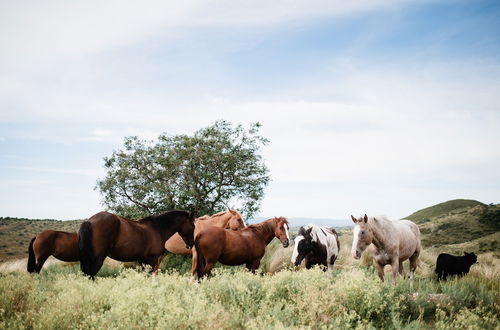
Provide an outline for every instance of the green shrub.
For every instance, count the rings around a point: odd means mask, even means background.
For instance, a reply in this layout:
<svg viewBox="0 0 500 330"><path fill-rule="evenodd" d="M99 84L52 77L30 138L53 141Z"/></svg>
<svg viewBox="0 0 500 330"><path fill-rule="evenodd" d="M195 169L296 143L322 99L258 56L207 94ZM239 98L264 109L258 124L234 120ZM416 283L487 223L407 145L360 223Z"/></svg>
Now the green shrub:
<svg viewBox="0 0 500 330"><path fill-rule="evenodd" d="M79 273L76 265L67 267L52 267L38 275L15 273L0 273L0 328L64 329L85 328L166 328L172 329L201 328L233 329L238 328L424 328L493 328L499 325L500 310L497 303L500 297L498 279L470 275L445 282L418 276L412 281L402 280L381 282L372 270L367 268L337 269L332 272L324 272L318 268L294 271L287 270L272 274L254 275L240 268L216 268L213 276L200 282L193 281L189 275L173 271L160 272L158 277L134 268L120 268L110 277L99 276L94 282Z"/></svg>

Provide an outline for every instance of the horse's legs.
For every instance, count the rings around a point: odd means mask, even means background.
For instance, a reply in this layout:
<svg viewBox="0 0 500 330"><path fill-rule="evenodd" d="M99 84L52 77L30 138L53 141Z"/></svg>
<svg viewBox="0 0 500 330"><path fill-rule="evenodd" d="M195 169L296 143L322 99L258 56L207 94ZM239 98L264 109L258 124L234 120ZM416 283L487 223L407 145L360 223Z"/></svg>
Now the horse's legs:
<svg viewBox="0 0 500 330"><path fill-rule="evenodd" d="M153 275L157 275L159 267L162 261L165 257L167 255L168 251L165 250L157 259L156 263L153 264L153 268L152 273Z"/></svg>
<svg viewBox="0 0 500 330"><path fill-rule="evenodd" d="M399 269L398 271L400 276L404 277L404 267L402 262L400 260L399 265Z"/></svg>
<svg viewBox="0 0 500 330"><path fill-rule="evenodd" d="M379 264L379 263L374 260L374 266L378 274L378 275L382 282L384 282L384 265Z"/></svg>
<svg viewBox="0 0 500 330"><path fill-rule="evenodd" d="M393 281L396 282L396 278L397 278L400 267L400 264L402 268L402 263L400 263L398 258L396 257L395 257L391 264L392 271L393 277Z"/></svg>
<svg viewBox="0 0 500 330"><path fill-rule="evenodd" d="M337 258L337 256L336 255L332 255L330 258L330 261L328 265L328 269L329 271L333 271L334 264Z"/></svg>
<svg viewBox="0 0 500 330"><path fill-rule="evenodd" d="M192 248L192 276L195 277L197 270L197 253L195 248Z"/></svg>
<svg viewBox="0 0 500 330"><path fill-rule="evenodd" d="M412 280L414 275L414 273L417 267L419 254L419 253L418 249L410 258L409 260L410 262L410 266L409 279Z"/></svg>
<svg viewBox="0 0 500 330"><path fill-rule="evenodd" d="M260 264L260 259L257 259L250 263L247 263L246 266L249 270L250 271L254 274L255 274L257 269L259 268Z"/></svg>
<svg viewBox="0 0 500 330"><path fill-rule="evenodd" d="M35 272L38 273L40 272L45 262L49 256L50 255L43 255L39 257L41 258L37 258L37 261L35 267Z"/></svg>

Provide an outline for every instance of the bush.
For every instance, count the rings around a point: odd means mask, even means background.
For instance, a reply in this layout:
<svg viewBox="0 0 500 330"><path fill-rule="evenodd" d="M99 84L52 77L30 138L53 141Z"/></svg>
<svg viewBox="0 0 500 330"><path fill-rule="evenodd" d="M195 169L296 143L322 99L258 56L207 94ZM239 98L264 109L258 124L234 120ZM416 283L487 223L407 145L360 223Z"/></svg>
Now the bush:
<svg viewBox="0 0 500 330"><path fill-rule="evenodd" d="M199 283L176 271L167 271L156 276L136 269L119 268L112 276L89 280L76 270L76 266L53 268L39 275L0 273L0 328L224 328L279 328L288 327L305 328L404 328L494 328L498 325L500 312L497 302L500 297L500 288L496 277L468 276L442 283L429 278L418 277L413 281L403 280L380 282L373 271L366 268L338 269L332 272L324 272L319 269L293 271L287 270L272 274L254 275L240 268L216 268L212 277Z"/></svg>

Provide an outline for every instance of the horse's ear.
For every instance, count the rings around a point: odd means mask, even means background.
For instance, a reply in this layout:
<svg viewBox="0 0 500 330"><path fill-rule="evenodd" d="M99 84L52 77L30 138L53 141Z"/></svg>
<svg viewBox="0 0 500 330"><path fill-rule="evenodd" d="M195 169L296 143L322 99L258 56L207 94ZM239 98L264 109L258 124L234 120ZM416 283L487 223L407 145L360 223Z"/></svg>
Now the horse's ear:
<svg viewBox="0 0 500 330"><path fill-rule="evenodd" d="M351 218L354 223L357 223L357 219L352 215L351 214Z"/></svg>
<svg viewBox="0 0 500 330"><path fill-rule="evenodd" d="M305 235L310 236L311 232L313 228L314 227L310 227L305 233Z"/></svg>
<svg viewBox="0 0 500 330"><path fill-rule="evenodd" d="M228 210L231 214L236 215L236 211L230 208L228 208Z"/></svg>
<svg viewBox="0 0 500 330"><path fill-rule="evenodd" d="M367 223L368 219L367 215L365 213L363 220L364 218L364 222Z"/></svg>

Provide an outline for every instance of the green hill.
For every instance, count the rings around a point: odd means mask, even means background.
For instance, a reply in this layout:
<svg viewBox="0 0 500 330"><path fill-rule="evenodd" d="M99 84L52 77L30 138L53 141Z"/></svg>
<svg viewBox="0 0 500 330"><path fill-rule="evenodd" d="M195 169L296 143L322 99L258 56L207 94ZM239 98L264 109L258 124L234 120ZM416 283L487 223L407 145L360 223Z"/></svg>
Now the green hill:
<svg viewBox="0 0 500 330"><path fill-rule="evenodd" d="M446 246L448 252L462 253L465 246L471 251L480 252L487 252L492 251L497 252L500 248L500 205L496 205L492 204L488 205L475 201L465 200L455 200L436 205L416 212L407 218L416 222L419 226L422 236L422 243L425 248L435 248L441 250Z"/></svg>
<svg viewBox="0 0 500 330"><path fill-rule="evenodd" d="M484 206L485 204L475 200L459 199L455 199L457 200L452 200L431 206L418 211L404 218L411 220L418 224L423 223L428 221L432 218L445 215L451 212L459 209L478 206L479 205Z"/></svg>

